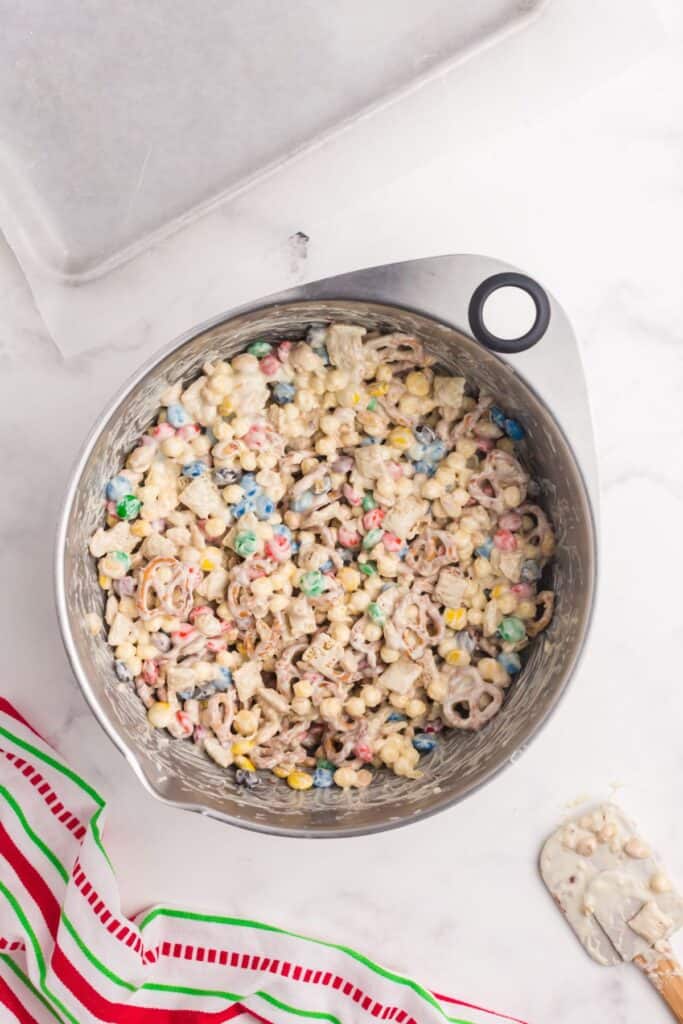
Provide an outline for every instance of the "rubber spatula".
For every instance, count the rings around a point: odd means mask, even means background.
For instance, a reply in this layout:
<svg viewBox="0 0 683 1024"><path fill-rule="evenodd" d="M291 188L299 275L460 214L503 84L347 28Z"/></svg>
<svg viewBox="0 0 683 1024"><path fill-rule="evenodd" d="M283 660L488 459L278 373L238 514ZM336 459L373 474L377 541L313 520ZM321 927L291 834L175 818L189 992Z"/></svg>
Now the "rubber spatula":
<svg viewBox="0 0 683 1024"><path fill-rule="evenodd" d="M644 972L679 1022L683 1023L683 970L676 960L668 940L683 923L683 898L675 889L650 846L642 840L633 824L615 804L604 804L566 821L543 845L540 861L541 874L548 889L589 955L599 964L612 966L625 962L634 963Z"/></svg>

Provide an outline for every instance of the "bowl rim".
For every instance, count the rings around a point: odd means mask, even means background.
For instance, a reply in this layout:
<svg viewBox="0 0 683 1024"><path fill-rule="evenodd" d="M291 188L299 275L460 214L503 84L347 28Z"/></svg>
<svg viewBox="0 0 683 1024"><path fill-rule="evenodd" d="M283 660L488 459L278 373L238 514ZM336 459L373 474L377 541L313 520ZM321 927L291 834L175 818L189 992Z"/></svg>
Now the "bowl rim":
<svg viewBox="0 0 683 1024"><path fill-rule="evenodd" d="M481 344L455 325L442 321L428 312L390 301L317 295L313 298L281 299L267 298L249 305L224 312L190 328L156 350L125 380L93 423L72 465L55 535L54 565L54 596L63 645L80 690L100 726L122 755L148 793L167 806L193 812L253 832L290 838L323 839L350 838L398 829L429 818L466 800L497 777L536 739L555 713L583 659L594 620L598 582L598 536L596 518L587 481L573 446L564 429L543 397L520 370L489 349L486 353L514 374L550 417L568 453L582 493L589 543L587 554L587 585L589 589L581 638L564 672L563 682L529 734L511 756L494 765L466 790L404 817L371 825L333 827L327 828L278 826L245 819L202 804L169 798L159 791L146 773L134 748L129 746L103 713L78 654L69 621L64 580L66 541L72 510L85 465L106 424L120 405L158 364L198 336L241 317L264 313L270 309L332 303L390 309L420 317L452 332L474 345Z"/></svg>

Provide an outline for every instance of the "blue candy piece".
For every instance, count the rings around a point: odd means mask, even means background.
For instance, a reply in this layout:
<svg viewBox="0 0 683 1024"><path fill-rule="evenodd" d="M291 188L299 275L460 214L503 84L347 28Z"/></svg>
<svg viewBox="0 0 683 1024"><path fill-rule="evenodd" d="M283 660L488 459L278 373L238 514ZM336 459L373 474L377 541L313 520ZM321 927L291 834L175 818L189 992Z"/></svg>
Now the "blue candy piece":
<svg viewBox="0 0 683 1024"><path fill-rule="evenodd" d="M506 414L497 406L491 406L489 413L490 419L495 425L501 429L505 430Z"/></svg>
<svg viewBox="0 0 683 1024"><path fill-rule="evenodd" d="M374 445L379 443L379 439L368 435L364 435L360 442L361 446L369 446Z"/></svg>
<svg viewBox="0 0 683 1024"><path fill-rule="evenodd" d="M192 698L195 692L195 687L191 687L181 691L177 691L177 697L184 701Z"/></svg>
<svg viewBox="0 0 683 1024"><path fill-rule="evenodd" d="M243 786L249 789L253 788L260 783L260 778L255 772L242 769L237 769L235 773L235 780L238 785Z"/></svg>
<svg viewBox="0 0 683 1024"><path fill-rule="evenodd" d="M429 477L433 476L436 471L436 467L430 462L424 459L420 459L414 462L414 468L416 473L427 475Z"/></svg>
<svg viewBox="0 0 683 1024"><path fill-rule="evenodd" d="M210 426L204 429L204 433L207 438L212 446L216 444L218 440Z"/></svg>
<svg viewBox="0 0 683 1024"><path fill-rule="evenodd" d="M307 490L292 501L291 507L294 512L306 512L311 508L313 501L313 494L311 490Z"/></svg>
<svg viewBox="0 0 683 1024"><path fill-rule="evenodd" d="M333 567L333 563L331 559L328 559L319 567L321 572L324 573L329 572Z"/></svg>
<svg viewBox="0 0 683 1024"><path fill-rule="evenodd" d="M131 493L131 489L132 485L130 480L126 477L122 475L117 475L108 482L106 486L106 496L108 500L118 503L122 498Z"/></svg>
<svg viewBox="0 0 683 1024"><path fill-rule="evenodd" d="M514 441L520 441L525 437L526 431L519 422L514 419L509 418L504 420L504 428L505 432L510 439Z"/></svg>
<svg viewBox="0 0 683 1024"><path fill-rule="evenodd" d="M454 638L458 649L465 651L471 655L473 653L476 646L476 639L466 630L457 631Z"/></svg>
<svg viewBox="0 0 683 1024"><path fill-rule="evenodd" d="M257 483L253 473L243 473L243 474L239 482L247 498L252 498L261 493L261 486Z"/></svg>
<svg viewBox="0 0 683 1024"><path fill-rule="evenodd" d="M133 676L130 670L124 662L120 660L116 660L114 663L115 672L118 679L122 682L132 682Z"/></svg>
<svg viewBox="0 0 683 1024"><path fill-rule="evenodd" d="M313 778L313 787L318 788L330 788L333 784L333 773L330 769L319 767L314 771Z"/></svg>
<svg viewBox="0 0 683 1024"><path fill-rule="evenodd" d="M296 555L299 551L300 549L300 545L297 541L292 541L290 546L291 552L292 555Z"/></svg>
<svg viewBox="0 0 683 1024"><path fill-rule="evenodd" d="M186 409L180 403L176 403L169 406L167 410L167 419L171 426L178 428L191 423L192 421Z"/></svg>
<svg viewBox="0 0 683 1024"><path fill-rule="evenodd" d="M200 460L193 460L193 461L184 465L182 469L182 475L186 477L195 478L201 476L207 469L207 464Z"/></svg>
<svg viewBox="0 0 683 1024"><path fill-rule="evenodd" d="M213 695L216 691L215 682L211 682L194 691L193 696L197 699L202 700L207 699Z"/></svg>
<svg viewBox="0 0 683 1024"><path fill-rule="evenodd" d="M446 453L446 444L440 439L436 438L426 447L424 455L425 460L432 463L441 461L444 457Z"/></svg>
<svg viewBox="0 0 683 1024"><path fill-rule="evenodd" d="M239 482L243 473L240 469L226 468L217 468L213 470L213 481L218 487L227 486Z"/></svg>
<svg viewBox="0 0 683 1024"><path fill-rule="evenodd" d="M434 430L426 424L420 423L413 428L413 434L418 442L423 445L429 445L436 440L436 434Z"/></svg>
<svg viewBox="0 0 683 1024"><path fill-rule="evenodd" d="M412 743L414 748L420 753L425 754L429 753L434 750L438 742L436 737L434 734L420 733L413 737Z"/></svg>
<svg viewBox="0 0 683 1024"><path fill-rule="evenodd" d="M330 360L328 352L326 346L323 344L315 344L311 346L316 355L320 357L323 363L326 367L330 365Z"/></svg>
<svg viewBox="0 0 683 1024"><path fill-rule="evenodd" d="M520 572L520 578L522 582L529 583L534 582L540 578L542 571L538 563L532 559L523 561Z"/></svg>
<svg viewBox="0 0 683 1024"><path fill-rule="evenodd" d="M254 511L258 519L263 520L269 519L273 514L275 510L275 504L271 498L265 494L259 494L254 501Z"/></svg>
<svg viewBox="0 0 683 1024"><path fill-rule="evenodd" d="M409 549L408 545L404 545L400 548L399 553L399 557L401 560L405 559Z"/></svg>
<svg viewBox="0 0 683 1024"><path fill-rule="evenodd" d="M296 392L295 386L289 382L279 381L274 384L271 393L272 397L276 404L282 406L290 403L294 400Z"/></svg>
<svg viewBox="0 0 683 1024"><path fill-rule="evenodd" d="M212 684L216 691L221 692L227 691L233 684L233 679L232 674L229 668L221 666L218 670L218 675L213 679Z"/></svg>
<svg viewBox="0 0 683 1024"><path fill-rule="evenodd" d="M387 719L387 722L393 722L406 721L406 716L396 711L392 711Z"/></svg>
<svg viewBox="0 0 683 1024"><path fill-rule="evenodd" d="M521 668L521 661L518 655L513 652L501 652L497 659L505 671L510 675L514 675L520 672Z"/></svg>
<svg viewBox="0 0 683 1024"><path fill-rule="evenodd" d="M489 557L493 548L493 540L489 536L482 544L475 548L475 552L477 556L485 558Z"/></svg>
<svg viewBox="0 0 683 1024"><path fill-rule="evenodd" d="M284 536L291 544L292 538L292 531L284 524L278 524L273 527L273 533Z"/></svg>
<svg viewBox="0 0 683 1024"><path fill-rule="evenodd" d="M230 507L232 514L235 519L239 519L248 512L254 509L254 500L249 498L245 498Z"/></svg>

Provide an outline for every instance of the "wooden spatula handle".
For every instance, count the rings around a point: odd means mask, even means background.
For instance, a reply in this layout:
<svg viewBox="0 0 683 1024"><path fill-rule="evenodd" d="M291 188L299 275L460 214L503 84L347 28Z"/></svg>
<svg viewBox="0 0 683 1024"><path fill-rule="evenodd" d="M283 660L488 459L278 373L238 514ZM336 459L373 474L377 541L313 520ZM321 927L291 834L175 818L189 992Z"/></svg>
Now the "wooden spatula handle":
<svg viewBox="0 0 683 1024"><path fill-rule="evenodd" d="M642 969L669 1007L679 1024L683 1024L683 969L677 961L668 957L664 957L653 963L649 963L641 956L635 958L634 962Z"/></svg>

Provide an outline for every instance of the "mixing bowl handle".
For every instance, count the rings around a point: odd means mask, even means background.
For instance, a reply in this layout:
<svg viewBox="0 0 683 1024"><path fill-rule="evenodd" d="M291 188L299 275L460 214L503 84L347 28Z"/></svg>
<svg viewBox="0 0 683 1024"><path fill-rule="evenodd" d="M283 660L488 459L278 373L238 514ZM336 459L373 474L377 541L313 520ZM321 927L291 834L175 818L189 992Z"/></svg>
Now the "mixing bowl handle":
<svg viewBox="0 0 683 1024"><path fill-rule="evenodd" d="M468 311L470 328L474 337L487 348L505 354L513 354L521 352L535 345L545 334L550 321L550 304L547 294L539 284L528 276L514 272L504 272L493 275L482 282L475 290L471 298ZM518 338L504 339L493 334L484 324L483 311L486 302L493 292L505 287L515 287L527 293L534 303L536 314L534 322L528 332Z"/></svg>

